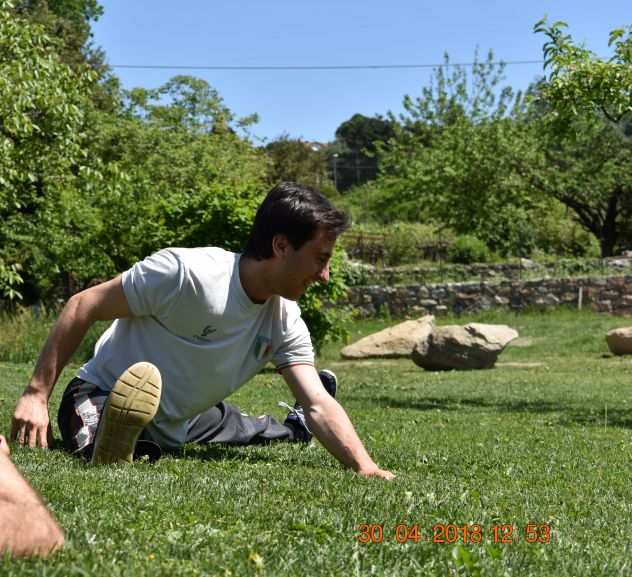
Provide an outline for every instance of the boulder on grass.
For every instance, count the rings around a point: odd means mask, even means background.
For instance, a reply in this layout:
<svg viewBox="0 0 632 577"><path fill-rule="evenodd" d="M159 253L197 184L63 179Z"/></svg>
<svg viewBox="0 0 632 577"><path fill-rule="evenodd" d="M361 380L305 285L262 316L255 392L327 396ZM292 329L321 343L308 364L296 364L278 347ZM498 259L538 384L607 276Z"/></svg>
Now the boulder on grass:
<svg viewBox="0 0 632 577"><path fill-rule="evenodd" d="M623 355L632 354L632 327L624 327L610 330L606 336L608 346L611 352L616 355Z"/></svg>
<svg viewBox="0 0 632 577"><path fill-rule="evenodd" d="M434 328L434 316L428 315L419 319L406 321L373 334L363 338L354 343L343 348L340 355L345 359L392 358L410 358L414 347L417 343L425 340Z"/></svg>
<svg viewBox="0 0 632 577"><path fill-rule="evenodd" d="M493 367L498 357L510 341L518 337L518 332L505 325L493 325L477 323L471 323L464 326L444 326L435 328L428 338L418 343L413 350L412 359L419 366L428 370L458 370L487 369Z"/></svg>

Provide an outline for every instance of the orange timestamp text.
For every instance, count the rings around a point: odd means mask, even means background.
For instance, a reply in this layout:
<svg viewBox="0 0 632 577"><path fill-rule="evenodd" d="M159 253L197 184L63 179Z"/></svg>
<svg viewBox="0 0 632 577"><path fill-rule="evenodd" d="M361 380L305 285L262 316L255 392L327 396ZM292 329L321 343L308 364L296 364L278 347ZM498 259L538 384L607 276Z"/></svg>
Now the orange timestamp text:
<svg viewBox="0 0 632 577"><path fill-rule="evenodd" d="M486 526L474 524L438 523L431 526L430 531L426 531L418 524L400 523L391 528L379 523L362 523L357 528L356 540L363 544L378 544L384 542L411 543L426 542L444 544L462 543L467 544L489 543L500 544L511 544L522 539L529 544L549 544L551 540L551 526L547 523L541 523L529 522L523 527L508 523Z"/></svg>

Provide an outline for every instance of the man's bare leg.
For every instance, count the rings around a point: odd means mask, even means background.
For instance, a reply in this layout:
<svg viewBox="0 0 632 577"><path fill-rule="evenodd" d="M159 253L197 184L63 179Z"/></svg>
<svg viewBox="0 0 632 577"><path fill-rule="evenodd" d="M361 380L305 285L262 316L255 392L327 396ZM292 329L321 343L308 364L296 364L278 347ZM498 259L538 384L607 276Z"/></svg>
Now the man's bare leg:
<svg viewBox="0 0 632 577"><path fill-rule="evenodd" d="M63 546L64 542L64 535L59 526L41 499L20 474L11 461L9 448L4 436L0 435L0 553L9 552L14 555L47 555Z"/></svg>

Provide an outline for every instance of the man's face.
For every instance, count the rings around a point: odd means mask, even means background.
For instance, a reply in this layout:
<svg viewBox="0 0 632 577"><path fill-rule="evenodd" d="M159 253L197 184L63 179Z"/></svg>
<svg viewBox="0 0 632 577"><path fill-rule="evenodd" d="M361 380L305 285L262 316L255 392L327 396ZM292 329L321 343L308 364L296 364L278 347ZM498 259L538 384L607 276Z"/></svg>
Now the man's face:
<svg viewBox="0 0 632 577"><path fill-rule="evenodd" d="M279 279L279 294L285 298L292 300L298 300L305 292L310 285L316 282L329 282L329 262L333 253L336 240L336 234L324 228L319 228L314 238L307 242L298 250L294 249L286 238L282 236L283 244L283 249L281 253L281 269Z"/></svg>

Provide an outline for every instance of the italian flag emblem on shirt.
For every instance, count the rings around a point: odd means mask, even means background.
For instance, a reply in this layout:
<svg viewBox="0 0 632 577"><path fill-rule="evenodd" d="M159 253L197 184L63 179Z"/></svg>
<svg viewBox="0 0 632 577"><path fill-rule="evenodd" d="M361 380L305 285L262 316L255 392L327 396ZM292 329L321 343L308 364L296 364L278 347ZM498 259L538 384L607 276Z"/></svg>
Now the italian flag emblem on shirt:
<svg viewBox="0 0 632 577"><path fill-rule="evenodd" d="M254 353L256 360L260 361L266 358L270 354L271 350L271 340L267 337L262 335L258 335L255 342Z"/></svg>

